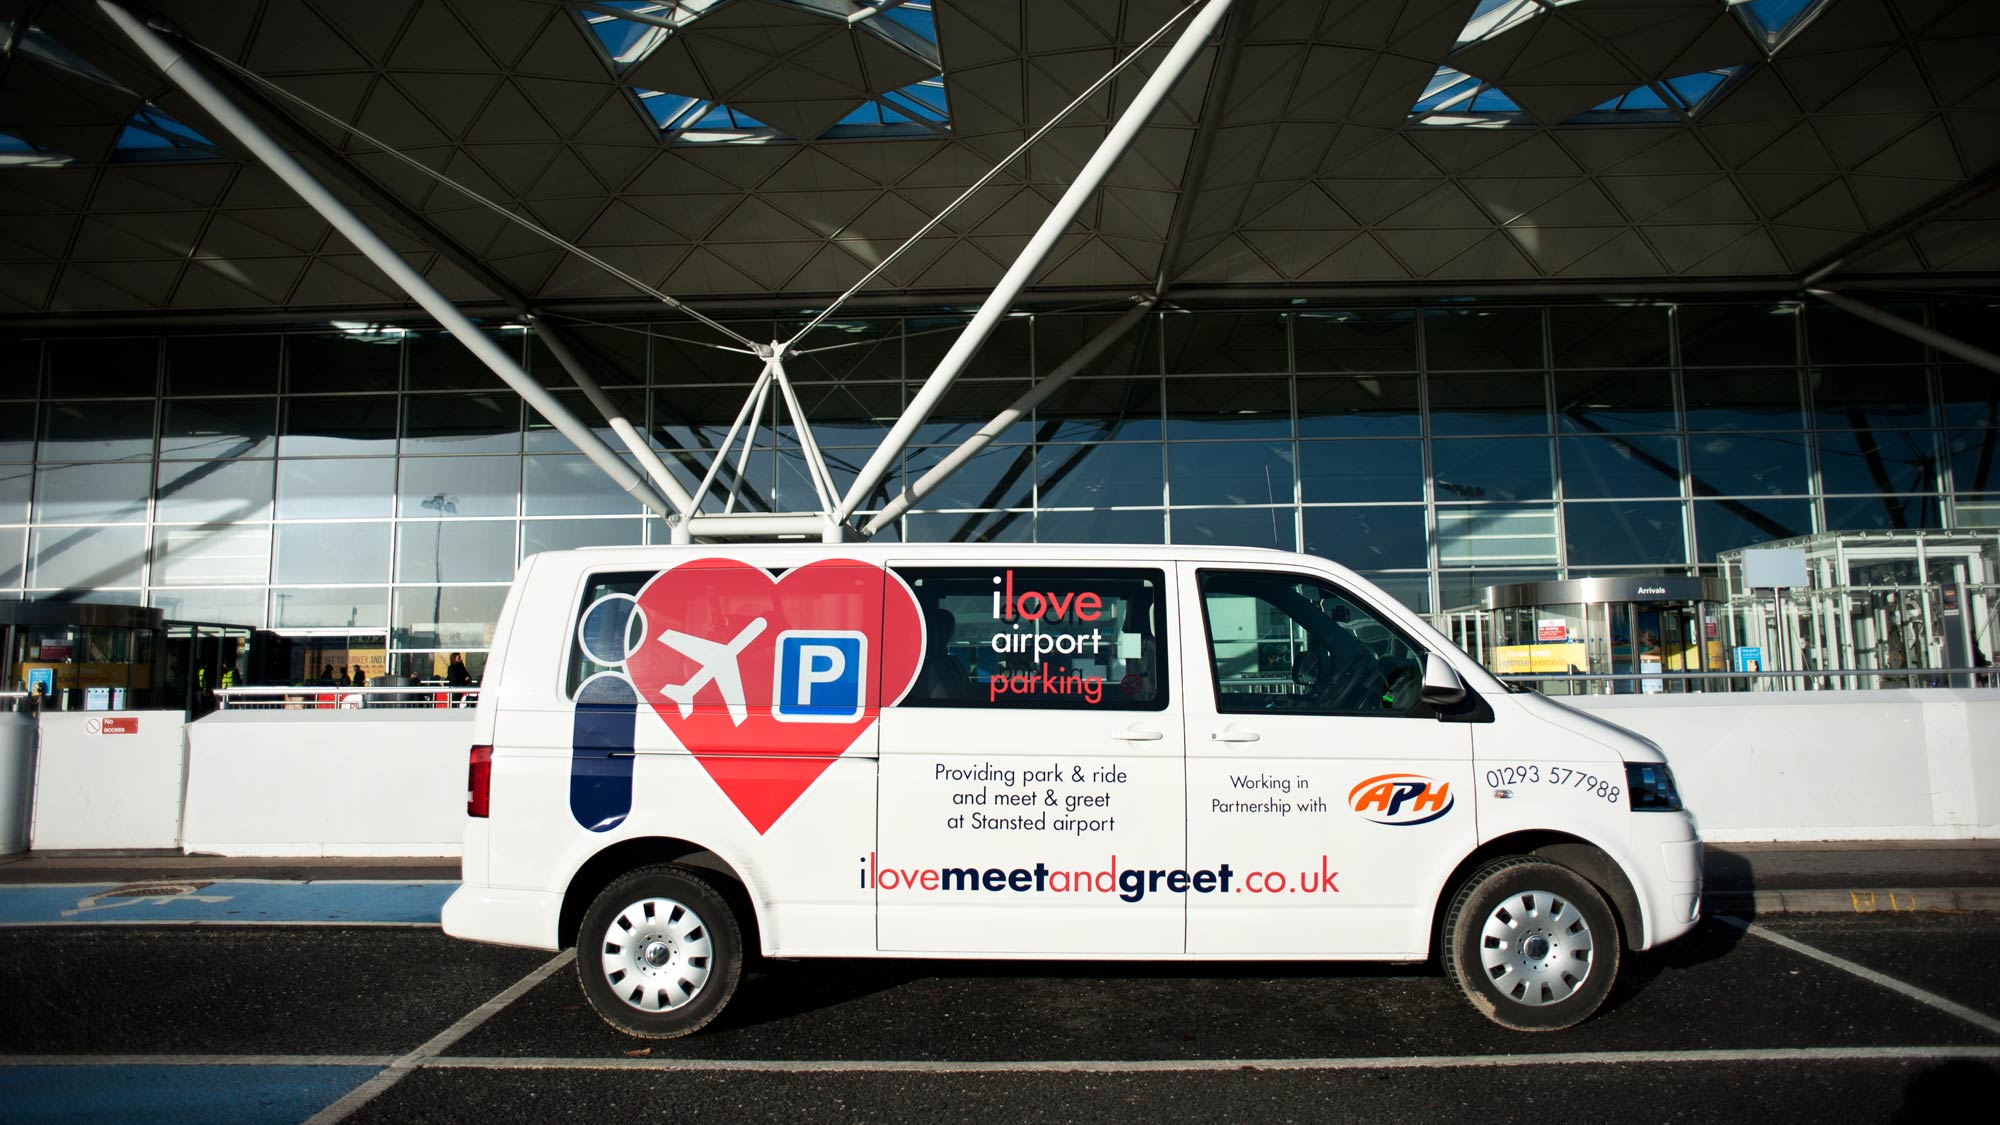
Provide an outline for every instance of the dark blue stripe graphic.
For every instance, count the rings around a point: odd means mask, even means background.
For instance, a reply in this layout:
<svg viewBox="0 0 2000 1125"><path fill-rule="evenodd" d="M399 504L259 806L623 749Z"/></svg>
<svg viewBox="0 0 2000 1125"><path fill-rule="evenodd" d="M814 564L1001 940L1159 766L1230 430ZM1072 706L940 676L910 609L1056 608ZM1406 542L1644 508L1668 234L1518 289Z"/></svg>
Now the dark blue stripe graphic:
<svg viewBox="0 0 2000 1125"><path fill-rule="evenodd" d="M573 734L570 806L576 822L594 832L606 832L618 826L631 812L634 759L633 755L638 696L631 683L621 676L604 675L586 682L577 695Z"/></svg>

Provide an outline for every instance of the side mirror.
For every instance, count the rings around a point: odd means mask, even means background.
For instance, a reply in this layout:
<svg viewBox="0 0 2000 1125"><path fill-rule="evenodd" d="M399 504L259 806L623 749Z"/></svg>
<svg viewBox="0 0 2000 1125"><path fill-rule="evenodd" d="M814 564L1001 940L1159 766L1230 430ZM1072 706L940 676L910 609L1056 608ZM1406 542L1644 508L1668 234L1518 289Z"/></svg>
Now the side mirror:
<svg viewBox="0 0 2000 1125"><path fill-rule="evenodd" d="M1446 706L1458 703L1466 697L1467 689L1451 664L1442 655L1432 652L1427 655L1421 695L1422 701L1435 705Z"/></svg>
<svg viewBox="0 0 2000 1125"><path fill-rule="evenodd" d="M1306 649L1298 654L1293 661L1291 677L1295 685L1310 689L1320 681L1323 670L1324 658L1322 653L1315 649Z"/></svg>

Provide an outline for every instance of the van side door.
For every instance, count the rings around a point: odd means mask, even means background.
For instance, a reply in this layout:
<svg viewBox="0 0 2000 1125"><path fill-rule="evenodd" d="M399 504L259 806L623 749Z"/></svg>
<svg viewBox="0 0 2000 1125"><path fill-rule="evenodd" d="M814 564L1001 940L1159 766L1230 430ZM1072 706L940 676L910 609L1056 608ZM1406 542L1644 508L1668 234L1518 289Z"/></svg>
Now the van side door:
<svg viewBox="0 0 2000 1125"><path fill-rule="evenodd" d="M1471 725L1443 720L1420 698L1425 651L1358 592L1312 574L1231 564L1183 563L1180 570L1185 639L1189 866L1229 871L1228 892L1190 898L1187 949L1198 954L1300 954L1394 959L1425 956L1435 889L1475 843Z"/></svg>
<svg viewBox="0 0 2000 1125"><path fill-rule="evenodd" d="M1174 576L1171 567L1052 563L1030 566L892 562L891 569L914 592L927 626L922 668L910 693L881 713L878 850L864 863L863 878L874 890L881 950L1059 954L1179 953L1184 948L1184 876L1169 878L1185 866L1183 747L1178 666L1173 646Z"/></svg>

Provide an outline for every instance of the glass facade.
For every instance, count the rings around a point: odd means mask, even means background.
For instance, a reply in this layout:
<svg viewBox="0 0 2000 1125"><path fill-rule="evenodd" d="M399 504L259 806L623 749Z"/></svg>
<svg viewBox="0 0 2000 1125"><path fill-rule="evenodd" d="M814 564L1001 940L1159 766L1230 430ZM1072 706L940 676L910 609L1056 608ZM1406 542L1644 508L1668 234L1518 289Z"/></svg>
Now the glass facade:
<svg viewBox="0 0 2000 1125"><path fill-rule="evenodd" d="M1155 314L885 533L911 539L1237 544L1316 551L1361 570L1423 612L1465 604L1490 583L1616 574L1711 572L1718 551L1823 531L1915 530L2000 524L1995 379L1826 307L1763 303L1508 305L1466 302L1390 308L1277 307ZM20 338L0 342L0 593L159 605L172 617L380 640L393 670L432 675L449 651L466 651L476 671L514 565L537 550L664 541L667 533L449 338L433 331L325 327L291 332ZM930 314L831 322L787 365L839 487L848 483L964 322L959 315ZM680 322L571 329L572 341L691 486L736 413L757 367L749 356L713 349ZM1046 313L1008 318L924 427L889 487L901 488L1111 321L1111 313ZM773 395L754 455L719 476L740 511L818 507L793 431ZM1895 305L1891 311L1995 348L1985 303ZM493 335L587 419L595 416L529 332L503 325ZM785 321L738 324L753 339L784 338Z"/></svg>

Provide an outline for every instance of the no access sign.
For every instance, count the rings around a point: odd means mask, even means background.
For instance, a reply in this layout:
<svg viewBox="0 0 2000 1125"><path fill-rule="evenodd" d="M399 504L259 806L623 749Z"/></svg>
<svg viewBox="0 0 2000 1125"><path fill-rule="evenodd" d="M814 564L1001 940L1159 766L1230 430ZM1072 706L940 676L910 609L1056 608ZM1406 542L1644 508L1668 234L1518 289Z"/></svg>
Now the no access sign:
<svg viewBox="0 0 2000 1125"><path fill-rule="evenodd" d="M114 735L137 734L139 720L135 717L107 717L86 719L84 725L85 734L93 735Z"/></svg>

